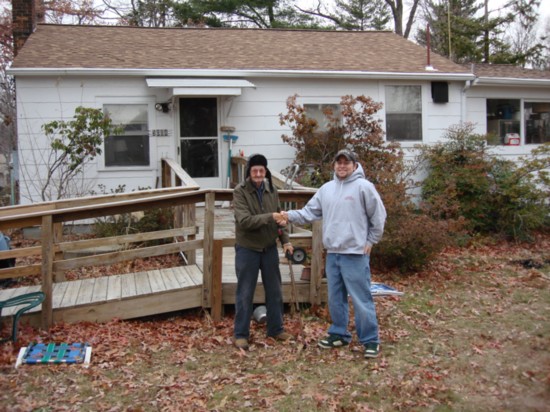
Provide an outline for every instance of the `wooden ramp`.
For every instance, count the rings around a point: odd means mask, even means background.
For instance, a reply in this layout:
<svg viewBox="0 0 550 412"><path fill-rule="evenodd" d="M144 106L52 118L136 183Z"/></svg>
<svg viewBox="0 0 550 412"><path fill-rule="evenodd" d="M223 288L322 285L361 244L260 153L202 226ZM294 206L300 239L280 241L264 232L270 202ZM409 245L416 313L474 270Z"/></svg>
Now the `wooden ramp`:
<svg viewBox="0 0 550 412"><path fill-rule="evenodd" d="M65 322L69 323L81 321L105 322L115 318L128 319L194 308L203 307L203 249L198 249L196 255L196 264L165 269L61 282L53 284L53 322ZM234 247L224 247L222 261L222 305L234 305L237 282L234 263L235 256ZM216 225L215 239L234 238L234 225L233 210L225 208L216 208L215 215ZM296 296L298 302L311 302L311 282L300 280L302 265L292 265L295 276ZM292 292L290 270L280 248L281 257L280 265L283 287L283 298L286 303L292 303ZM16 288L0 289L0 300L40 290L40 285ZM42 304L24 316L35 325L40 325ZM265 296L260 277L254 300L257 304L265 302ZM326 285L323 281L320 292L321 302L326 302ZM197 219L200 227L203 219L204 209L197 208ZM4 309L2 316L12 315L18 307ZM197 239L202 238L202 233L198 234Z"/></svg>
<svg viewBox="0 0 550 412"><path fill-rule="evenodd" d="M126 319L191 308L201 306L202 274L196 265L180 267L119 275L78 280L55 283L53 289L53 312L54 322L66 322L89 321L102 322L117 318ZM40 286L25 287L0 290L0 300L4 300L14 296L40 290ZM3 316L13 314L18 307L7 308ZM28 312L37 315L41 310L41 305Z"/></svg>
<svg viewBox="0 0 550 412"><path fill-rule="evenodd" d="M120 275L116 275L55 283L53 289L53 321L71 323L81 321L104 322L117 318L128 319L188 309L202 307L202 272L197 265L192 265ZM224 265L222 279L222 304L234 304L237 281L233 265ZM297 297L298 302L309 302L310 281L300 281L301 266L294 265ZM40 290L40 285L0 290L0 300ZM288 265L281 265L284 302L291 302L292 292ZM35 324L40 324L41 304L27 313L24 318ZM262 303L266 300L260 278L254 299L256 303ZM19 307L11 307L4 310L2 316L12 315ZM326 301L326 292L323 292L323 301Z"/></svg>

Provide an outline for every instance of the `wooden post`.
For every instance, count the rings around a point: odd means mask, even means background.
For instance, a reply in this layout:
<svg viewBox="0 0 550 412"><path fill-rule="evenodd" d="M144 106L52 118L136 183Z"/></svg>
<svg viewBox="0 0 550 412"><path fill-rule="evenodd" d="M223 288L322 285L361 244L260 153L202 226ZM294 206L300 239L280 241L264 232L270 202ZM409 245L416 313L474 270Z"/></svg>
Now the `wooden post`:
<svg viewBox="0 0 550 412"><path fill-rule="evenodd" d="M161 169L162 177L161 175L162 181L162 186L163 188L167 188L172 186L171 181L171 170L168 164L163 160L161 162Z"/></svg>
<svg viewBox="0 0 550 412"><path fill-rule="evenodd" d="M63 238L63 224L64 223L61 222L53 224L53 242L54 246L57 244L62 242ZM66 280L65 271L57 271L53 273L53 282L61 282ZM55 255L55 260L64 260L63 251L58 251Z"/></svg>
<svg viewBox="0 0 550 412"><path fill-rule="evenodd" d="M313 305L317 305L321 304L321 288L323 268L323 260L322 255L323 255L322 232L322 221L315 221L312 225L312 257L311 268L310 291L310 303Z"/></svg>
<svg viewBox="0 0 550 412"><path fill-rule="evenodd" d="M223 247L223 242L220 238L213 241L213 254L212 277L211 302L211 314L212 318L216 323L222 320L222 309L223 308L222 301L222 269Z"/></svg>
<svg viewBox="0 0 550 412"><path fill-rule="evenodd" d="M214 225L215 192L211 191L206 194L205 199L204 224L203 256L203 308L211 308L212 275L213 255Z"/></svg>
<svg viewBox="0 0 550 412"><path fill-rule="evenodd" d="M52 326L53 322L53 271L54 249L54 232L52 215L47 215L42 217L41 237L42 251L42 290L45 295L45 299L42 304L42 327L46 329Z"/></svg>
<svg viewBox="0 0 550 412"><path fill-rule="evenodd" d="M196 227L196 204L189 204L183 206L183 227ZM191 265L196 263L196 250L194 249L186 252L187 260L188 264ZM196 239L196 234L186 236L187 240L191 241Z"/></svg>

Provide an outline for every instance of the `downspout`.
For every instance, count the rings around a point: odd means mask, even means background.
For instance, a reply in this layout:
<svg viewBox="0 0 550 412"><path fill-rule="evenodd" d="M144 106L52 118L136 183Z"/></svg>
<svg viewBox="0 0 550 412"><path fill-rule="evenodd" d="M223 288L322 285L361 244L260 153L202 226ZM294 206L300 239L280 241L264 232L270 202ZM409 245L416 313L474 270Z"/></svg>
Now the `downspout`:
<svg viewBox="0 0 550 412"><path fill-rule="evenodd" d="M473 81L471 80L467 80L462 90L461 109L461 122L463 125L466 121L466 113L467 99L466 95L467 91L472 87ZM473 75L474 73L474 65L472 62L471 69Z"/></svg>

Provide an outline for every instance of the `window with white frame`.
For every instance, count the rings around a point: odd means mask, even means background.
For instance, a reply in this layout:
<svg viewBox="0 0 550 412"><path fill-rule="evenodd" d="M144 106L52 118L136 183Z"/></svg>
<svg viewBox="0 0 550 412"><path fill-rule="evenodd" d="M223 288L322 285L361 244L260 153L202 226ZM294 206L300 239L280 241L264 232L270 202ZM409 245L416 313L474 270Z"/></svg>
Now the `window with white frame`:
<svg viewBox="0 0 550 412"><path fill-rule="evenodd" d="M422 99L421 86L404 85L402 86L385 86L386 129L386 139L390 141L422 141Z"/></svg>
<svg viewBox="0 0 550 412"><path fill-rule="evenodd" d="M521 117L521 105L519 99L514 99L500 98L498 99L487 99L486 107L487 109L487 140L489 144L496 145L518 145L520 139Z"/></svg>
<svg viewBox="0 0 550 412"><path fill-rule="evenodd" d="M540 144L550 142L550 101L546 102L538 102L532 101L530 102L524 102L525 140L525 144Z"/></svg>
<svg viewBox="0 0 550 412"><path fill-rule="evenodd" d="M104 111L111 119L114 126L120 127L121 133L106 137L104 146L105 167L141 166L150 166L150 160L149 129L148 124L148 104L105 104Z"/></svg>
<svg viewBox="0 0 550 412"><path fill-rule="evenodd" d="M316 120L318 124L318 131L327 131L332 123L341 124L342 120L341 107L339 104L304 104L305 111L308 118Z"/></svg>

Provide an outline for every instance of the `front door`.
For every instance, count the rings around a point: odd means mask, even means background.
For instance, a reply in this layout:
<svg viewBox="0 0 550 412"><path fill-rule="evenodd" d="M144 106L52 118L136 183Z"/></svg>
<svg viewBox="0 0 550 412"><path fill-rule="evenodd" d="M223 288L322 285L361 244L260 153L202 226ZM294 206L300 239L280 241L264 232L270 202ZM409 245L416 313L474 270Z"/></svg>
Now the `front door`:
<svg viewBox="0 0 550 412"><path fill-rule="evenodd" d="M203 188L221 188L220 164L219 159L218 116L217 98L205 97L179 98L180 150L180 159L182 168Z"/></svg>

